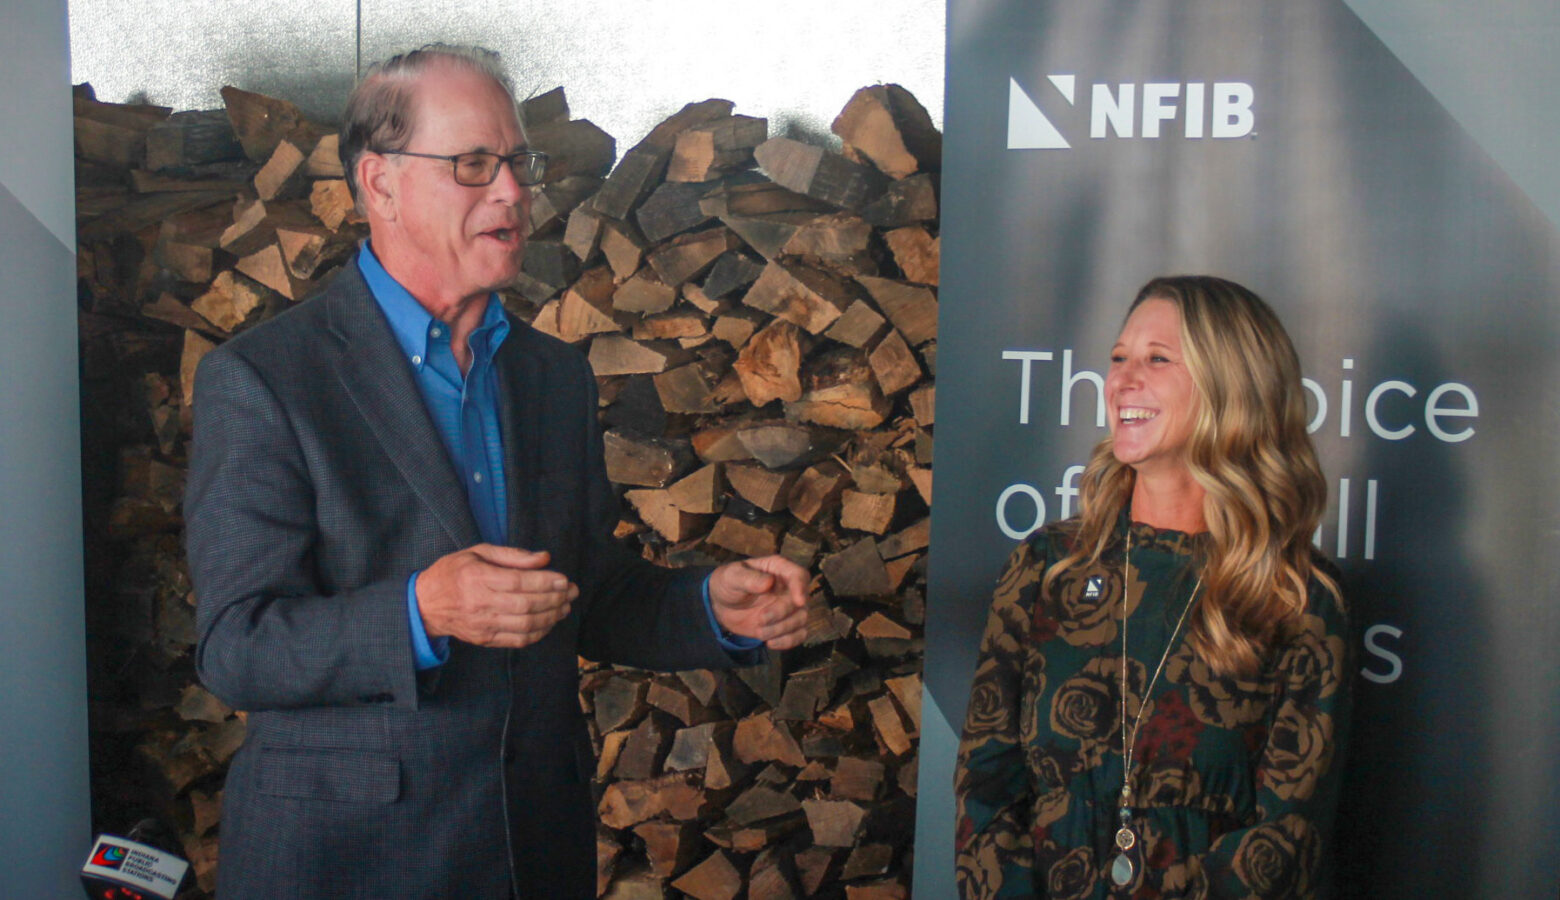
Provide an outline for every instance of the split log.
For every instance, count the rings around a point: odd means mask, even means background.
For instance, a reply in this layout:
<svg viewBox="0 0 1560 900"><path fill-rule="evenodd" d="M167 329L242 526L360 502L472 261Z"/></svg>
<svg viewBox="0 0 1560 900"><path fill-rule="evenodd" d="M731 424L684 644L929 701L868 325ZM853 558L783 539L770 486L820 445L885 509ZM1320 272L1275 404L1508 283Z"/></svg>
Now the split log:
<svg viewBox="0 0 1560 900"><path fill-rule="evenodd" d="M769 317L756 310L748 309L736 309L717 318L712 329L714 336L726 342L735 349L742 349L754 333L768 321Z"/></svg>
<svg viewBox="0 0 1560 900"><path fill-rule="evenodd" d="M938 285L940 264L940 239L932 237L925 228L918 226L907 226L886 232L883 237L894 257L896 263L908 281L931 285Z"/></svg>
<svg viewBox="0 0 1560 900"><path fill-rule="evenodd" d="M803 465L827 456L838 448L844 440L843 434L789 422L771 422L740 428L735 435L749 455L770 468L779 469ZM731 459L739 459L745 457L727 457Z"/></svg>
<svg viewBox="0 0 1560 900"><path fill-rule="evenodd" d="M916 389L909 394L912 413L918 425L924 428L934 425L935 403L935 385L928 384Z"/></svg>
<svg viewBox="0 0 1560 900"><path fill-rule="evenodd" d="M627 491L624 497L634 508L644 522L672 543L678 543L703 534L707 529L708 517L683 508L674 501L667 490L648 489Z"/></svg>
<svg viewBox="0 0 1560 900"><path fill-rule="evenodd" d="M605 461L609 479L617 483L648 487L664 487L689 468L692 456L686 442L638 436L619 429L611 429L604 434Z"/></svg>
<svg viewBox="0 0 1560 900"><path fill-rule="evenodd" d="M689 354L674 343L666 341L651 341L641 342L620 334L605 334L595 339L592 343L589 355L591 367L597 376L652 374L663 372L686 361Z"/></svg>
<svg viewBox="0 0 1560 900"><path fill-rule="evenodd" d="M840 317L853 299L844 283L820 270L804 266L771 262L742 298L744 304L788 321L813 334L819 334Z"/></svg>
<svg viewBox="0 0 1560 900"><path fill-rule="evenodd" d="M639 270L649 244L634 225L613 219L601 218L600 223L601 231L599 239L599 246L617 280L624 280Z"/></svg>
<svg viewBox="0 0 1560 900"><path fill-rule="evenodd" d="M921 380L922 374L919 364L901 334L896 329L882 339L867 357L872 372L884 395L891 396L912 387Z"/></svg>
<svg viewBox="0 0 1560 900"><path fill-rule="evenodd" d="M709 543L732 551L742 556L753 557L772 555L778 551L780 538L785 526L782 522L773 519L748 522L725 514L716 523L707 538Z"/></svg>
<svg viewBox="0 0 1560 900"><path fill-rule="evenodd" d="M865 355L850 348L840 347L826 352L814 358L803 380L803 392L795 401L786 403L787 416L802 421L835 428L858 430L875 428L886 420L892 407L872 376L872 369Z"/></svg>
<svg viewBox="0 0 1560 900"><path fill-rule="evenodd" d="M339 153L339 134L331 133L321 136L309 154L304 167L305 174L310 178L318 178L339 179L344 178L345 172Z"/></svg>
<svg viewBox="0 0 1560 900"><path fill-rule="evenodd" d="M733 744L737 757L747 763L774 761L797 767L805 766L806 760L801 749L789 730L775 721L772 713L766 712L743 719L738 723Z"/></svg>
<svg viewBox="0 0 1560 900"><path fill-rule="evenodd" d="M870 160L881 171L893 179L902 179L919 171L932 172L940 170L942 138L925 109L914 96L899 85L888 84L862 88L855 93L831 126L831 130L842 139L847 147Z"/></svg>
<svg viewBox="0 0 1560 900"><path fill-rule="evenodd" d="M579 262L572 252L561 241L545 240L530 240L525 243L522 270L525 274L547 286L550 293L556 293L563 290L575 281L579 273Z"/></svg>
<svg viewBox="0 0 1560 900"><path fill-rule="evenodd" d="M208 290L191 303L191 309L213 325L227 333L235 332L255 319L264 306L265 293L263 288L243 275L230 271L223 271L216 276Z"/></svg>
<svg viewBox="0 0 1560 900"><path fill-rule="evenodd" d="M895 512L895 495L867 493L846 489L841 496L842 505L840 520L841 527L881 535L886 532Z"/></svg>
<svg viewBox="0 0 1560 900"><path fill-rule="evenodd" d="M894 851L892 845L877 843L859 845L849 855L841 875L842 880L850 880L865 877L884 875L888 873L893 860Z"/></svg>
<svg viewBox="0 0 1560 900"><path fill-rule="evenodd" d="M888 880L866 884L846 886L846 900L909 900L909 891L905 886L893 880Z"/></svg>
<svg viewBox="0 0 1560 900"><path fill-rule="evenodd" d="M832 799L868 801L874 801L883 785L886 767L880 760L849 757L841 757L830 782L830 795Z"/></svg>
<svg viewBox="0 0 1560 900"><path fill-rule="evenodd" d="M767 119L736 115L692 127L677 136L666 177L669 182L707 182L721 173L745 165L753 159L752 150L768 138L768 124Z"/></svg>
<svg viewBox="0 0 1560 900"><path fill-rule="evenodd" d="M722 467L716 464L710 464L702 467L672 485L668 490L669 498L681 509L692 513L707 514L718 513L723 505L725 482Z"/></svg>
<svg viewBox="0 0 1560 900"><path fill-rule="evenodd" d="M937 331L937 302L935 294L928 288L876 277L859 276L855 279L866 288L878 306L911 346L918 346L935 338Z"/></svg>
<svg viewBox="0 0 1560 900"><path fill-rule="evenodd" d="M618 778L630 780L648 779L659 770L659 763L663 760L672 740L673 730L663 725L655 715L646 715L632 731L619 754L612 773Z"/></svg>
<svg viewBox="0 0 1560 900"><path fill-rule="evenodd" d="M742 347L733 368L738 375L747 398L756 408L776 400L795 401L802 397L800 366L803 352L797 327L788 322L778 319L751 337Z"/></svg>
<svg viewBox="0 0 1560 900"><path fill-rule="evenodd" d="M320 226L279 226L276 230L277 241L287 268L296 279L305 280L313 278L319 271L344 260L355 249L350 242L342 240L330 229Z"/></svg>
<svg viewBox="0 0 1560 900"><path fill-rule="evenodd" d="M852 213L841 212L815 217L800 225L781 247L780 254L788 256L811 257L849 268L858 268L864 264L873 229L864 219Z"/></svg>
<svg viewBox="0 0 1560 900"><path fill-rule="evenodd" d="M781 852L772 846L767 847L756 858L749 874L747 899L752 900L797 900L797 894L781 862Z"/></svg>
<svg viewBox="0 0 1560 900"><path fill-rule="evenodd" d="M549 155L547 181L551 182L574 176L605 177L611 170L616 156L616 140L586 118L577 120L549 122L528 128L527 135L530 146Z"/></svg>
<svg viewBox="0 0 1560 900"><path fill-rule="evenodd" d="M859 299L852 302L841 317L834 322L825 333L828 338L858 349L865 349L887 331L887 321L865 301Z"/></svg>
<svg viewBox="0 0 1560 900"><path fill-rule="evenodd" d="M155 172L188 171L193 166L242 158L243 151L225 109L177 112L148 129L145 136L146 168Z"/></svg>
<svg viewBox="0 0 1560 900"><path fill-rule="evenodd" d="M528 131L540 126L556 122L567 122L571 116L564 88L560 86L522 101L520 105L520 116Z"/></svg>
<svg viewBox="0 0 1560 900"><path fill-rule="evenodd" d="M583 273L563 295L558 307L557 318L558 336L571 343L576 343L593 334L621 332L621 326L613 316L612 300L615 290L611 271L605 267L596 267Z"/></svg>
<svg viewBox="0 0 1560 900"><path fill-rule="evenodd" d="M317 140L318 129L308 123L296 105L288 101L246 91L230 86L224 86L220 92L225 104L228 117L239 142L248 158L257 163L265 163L283 140L295 139L312 147Z"/></svg>
<svg viewBox="0 0 1560 900"><path fill-rule="evenodd" d="M736 246L736 238L727 228L720 227L681 236L648 254L648 261L667 285L678 285L697 277L711 266L715 260Z"/></svg>
<svg viewBox="0 0 1560 900"><path fill-rule="evenodd" d="M286 263L280 244L273 242L237 261L235 269L290 300L300 300L308 286L308 282L293 275Z"/></svg>
<svg viewBox="0 0 1560 900"><path fill-rule="evenodd" d="M853 802L826 800L805 800L803 806L815 844L821 847L849 847L854 845L857 832L865 816L865 810Z"/></svg>
<svg viewBox="0 0 1560 900"><path fill-rule="evenodd" d="M711 754L715 748L717 729L723 729L728 733L733 729L729 723L708 722L679 730L674 737L674 742L666 760L666 768L673 772L704 769L708 766Z"/></svg>
<svg viewBox="0 0 1560 900"><path fill-rule="evenodd" d="M634 827L633 831L644 843L651 872L659 878L671 878L686 869L696 857L699 846L696 829L692 824L671 822L646 822Z"/></svg>
<svg viewBox="0 0 1560 900"><path fill-rule="evenodd" d="M677 879L672 882L672 887L697 900L733 900L743 888L743 876L730 861L724 851L716 850L712 855Z"/></svg>
<svg viewBox="0 0 1560 900"><path fill-rule="evenodd" d="M602 230L603 218L600 213L586 205L580 204L569 215L563 238L564 242L582 263L589 263L598 252Z"/></svg>
<svg viewBox="0 0 1560 900"><path fill-rule="evenodd" d="M925 549L929 546L930 530L930 517L922 519L878 544L878 550L883 559L892 559Z"/></svg>
<svg viewBox="0 0 1560 900"><path fill-rule="evenodd" d="M888 593L891 589L888 574L876 548L876 542L870 537L856 542L840 552L824 559L821 565L824 575L836 596L848 597L877 596Z"/></svg>
<svg viewBox="0 0 1560 900"><path fill-rule="evenodd" d="M357 212L349 189L345 181L340 179L324 179L313 183L310 194L310 206L313 213L324 225L334 231L339 229L343 223L356 224L362 221L362 217Z"/></svg>
<svg viewBox="0 0 1560 900"><path fill-rule="evenodd" d="M715 300L721 299L750 284L757 279L763 270L764 264L739 251L730 251L721 255L712 266L702 286L705 296Z"/></svg>
<svg viewBox="0 0 1560 900"><path fill-rule="evenodd" d="M633 325L632 335L635 340L648 341L667 339L678 339L685 348L690 346L689 341L706 336L710 330L708 318L694 309L677 309L669 312L648 315ZM623 293L621 286L614 300Z"/></svg>
<svg viewBox="0 0 1560 900"><path fill-rule="evenodd" d="M814 523L821 514L835 506L849 482L849 474L841 464L831 460L810 467L802 473L792 486L787 497L787 505L791 513L802 523Z"/></svg>
<svg viewBox="0 0 1560 900"><path fill-rule="evenodd" d="M306 183L305 164L310 146L307 150L290 139L282 139L271 153L265 164L255 176L253 183L257 197L262 201L289 198L300 195Z"/></svg>
<svg viewBox="0 0 1560 900"><path fill-rule="evenodd" d="M818 199L840 208L858 209L881 193L888 181L875 170L824 149L787 138L772 138L754 149L754 158L775 183L795 192Z"/></svg>
<svg viewBox="0 0 1560 900"><path fill-rule="evenodd" d="M645 237L652 242L660 242L672 236L692 229L710 220L710 216L701 211L699 201L708 188L701 184L683 184L668 182L655 189L636 210L635 219Z"/></svg>
<svg viewBox="0 0 1560 900"><path fill-rule="evenodd" d="M616 731L632 724L643 711L643 703L647 688L645 681L623 678L614 678L606 681L593 695L595 723L602 733Z"/></svg>
<svg viewBox="0 0 1560 900"><path fill-rule="evenodd" d="M731 486L739 496L766 512L777 512L786 507L788 493L797 476L797 472L775 472L761 465L744 464L727 466L724 473Z"/></svg>
<svg viewBox="0 0 1560 900"><path fill-rule="evenodd" d="M868 708L875 731L889 753L898 756L909 752L914 746L892 698L884 696L869 701Z"/></svg>
<svg viewBox="0 0 1560 900"><path fill-rule="evenodd" d="M534 194L530 216L531 235L536 236L545 235L563 226L571 217L573 212L599 189L603 179L595 176L585 175L573 175L555 180L550 180Z"/></svg>
<svg viewBox="0 0 1560 900"><path fill-rule="evenodd" d="M677 297L676 287L666 285L650 267L644 267L622 283L613 297L613 307L620 311L641 314L651 314L663 312L671 308Z"/></svg>
<svg viewBox="0 0 1560 900"><path fill-rule="evenodd" d="M724 402L714 375L704 363L694 362L654 375L653 383L663 407L667 412L701 414L717 412Z"/></svg>
<svg viewBox="0 0 1560 900"><path fill-rule="evenodd" d="M893 182L880 197L865 206L861 211L864 219L878 228L895 228L920 223L937 221L939 213L936 186L931 175L922 173Z"/></svg>

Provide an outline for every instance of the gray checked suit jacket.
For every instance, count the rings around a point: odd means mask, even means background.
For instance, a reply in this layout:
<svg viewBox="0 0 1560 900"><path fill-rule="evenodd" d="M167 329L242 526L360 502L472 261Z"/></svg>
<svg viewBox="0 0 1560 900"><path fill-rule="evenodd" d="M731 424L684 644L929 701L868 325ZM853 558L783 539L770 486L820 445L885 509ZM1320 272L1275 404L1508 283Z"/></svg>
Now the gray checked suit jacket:
<svg viewBox="0 0 1560 900"><path fill-rule="evenodd" d="M247 738L227 774L218 890L221 898L345 898L569 898L594 896L594 815L587 785L593 762L578 697L576 655L654 669L732 665L710 630L699 597L704 570L671 571L649 565L612 540L618 506L605 475L593 377L582 353L515 320L497 358L512 544L552 553L553 565L582 587L572 612L539 643L513 652L452 642L448 663L421 674L414 667L407 612L406 579L442 555L480 542L463 491L391 330L353 262L319 296L231 340L206 356L195 379L195 420L186 503L188 555L198 603L198 673L207 687L230 706L249 711Z"/></svg>

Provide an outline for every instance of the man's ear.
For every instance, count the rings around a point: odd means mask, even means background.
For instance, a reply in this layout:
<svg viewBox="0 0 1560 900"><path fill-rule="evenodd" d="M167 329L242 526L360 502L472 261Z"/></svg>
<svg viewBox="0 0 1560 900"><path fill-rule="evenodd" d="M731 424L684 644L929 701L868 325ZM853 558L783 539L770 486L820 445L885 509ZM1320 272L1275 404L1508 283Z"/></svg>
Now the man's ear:
<svg viewBox="0 0 1560 900"><path fill-rule="evenodd" d="M392 221L396 218L397 198L396 173L385 156L370 151L362 153L356 163L356 178L364 212L386 221Z"/></svg>

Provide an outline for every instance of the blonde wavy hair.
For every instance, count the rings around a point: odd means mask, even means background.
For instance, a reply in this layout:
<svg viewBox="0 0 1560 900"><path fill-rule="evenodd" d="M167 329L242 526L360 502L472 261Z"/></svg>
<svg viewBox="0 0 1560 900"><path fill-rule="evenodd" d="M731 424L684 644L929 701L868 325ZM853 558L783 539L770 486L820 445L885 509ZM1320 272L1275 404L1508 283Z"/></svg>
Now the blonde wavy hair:
<svg viewBox="0 0 1560 900"><path fill-rule="evenodd" d="M1166 299L1179 310L1183 358L1200 400L1183 456L1194 479L1206 491L1202 510L1212 541L1201 568L1203 591L1188 619L1188 642L1201 661L1222 676L1248 676L1260 671L1268 646L1297 622L1307 603L1307 585L1313 575L1337 598L1339 586L1318 566L1311 540L1327 504L1327 487L1307 430L1307 412L1298 356L1276 315L1256 294L1236 283L1210 276L1176 276L1155 278L1140 290L1127 315L1149 299ZM1111 436L1097 444L1080 483L1080 525L1072 553L1052 566L1043 578L1046 591L1069 567L1098 561L1132 495L1136 471L1115 459Z"/></svg>

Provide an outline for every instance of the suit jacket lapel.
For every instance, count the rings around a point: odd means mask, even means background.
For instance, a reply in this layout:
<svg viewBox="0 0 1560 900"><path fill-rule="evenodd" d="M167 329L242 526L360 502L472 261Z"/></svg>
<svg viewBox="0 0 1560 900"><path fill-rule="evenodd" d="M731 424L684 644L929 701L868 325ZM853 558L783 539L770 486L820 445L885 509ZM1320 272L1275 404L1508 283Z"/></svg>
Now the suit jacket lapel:
<svg viewBox="0 0 1560 900"><path fill-rule="evenodd" d="M354 264L341 270L342 289L328 292L319 299L330 304L328 320L343 343L343 351L336 364L338 377L385 451L408 484L461 549L481 540L466 500L466 494L424 404L422 395L380 310Z"/></svg>
<svg viewBox="0 0 1560 900"><path fill-rule="evenodd" d="M505 477L508 511L508 534L511 545L531 549L535 533L537 446L526 423L538 422L538 391L543 376L535 356L523 351L528 326L510 316L510 335L500 347L496 359L498 375L498 395L501 435L505 452Z"/></svg>

